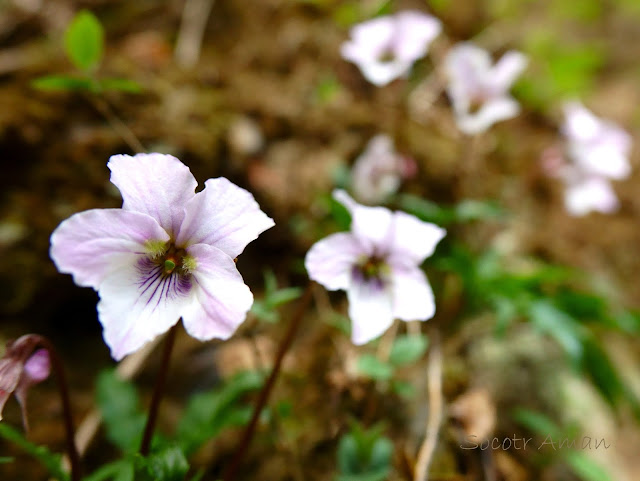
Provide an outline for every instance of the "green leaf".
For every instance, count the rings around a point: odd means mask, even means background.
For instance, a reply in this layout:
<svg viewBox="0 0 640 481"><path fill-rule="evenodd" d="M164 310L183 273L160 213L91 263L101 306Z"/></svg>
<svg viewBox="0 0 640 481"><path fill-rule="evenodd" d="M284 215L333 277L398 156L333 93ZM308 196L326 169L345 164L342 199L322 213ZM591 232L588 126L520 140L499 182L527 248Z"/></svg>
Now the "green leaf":
<svg viewBox="0 0 640 481"><path fill-rule="evenodd" d="M374 380L380 380L382 381L391 379L393 375L393 368L391 365L380 360L375 356L371 354L364 354L357 360L357 368L359 372Z"/></svg>
<svg viewBox="0 0 640 481"><path fill-rule="evenodd" d="M290 302L298 298L302 295L303 289L296 287L290 287L277 290L270 295L268 300L270 305L275 308Z"/></svg>
<svg viewBox="0 0 640 481"><path fill-rule="evenodd" d="M201 393L192 396L177 427L176 438L178 444L187 456L193 453L203 444L214 437L225 427L247 423L251 411L244 406L238 404L239 398L245 393L259 389L262 385L263 377L255 372L244 372L233 377L223 387L210 392Z"/></svg>
<svg viewBox="0 0 640 481"><path fill-rule="evenodd" d="M332 197L329 197L329 203L330 213L332 217L336 222L340 230L349 230L351 223L351 214L347 208L341 203Z"/></svg>
<svg viewBox="0 0 640 481"><path fill-rule="evenodd" d="M52 453L44 446L37 445L29 441L18 431L5 423L0 423L0 437L15 444L28 454L37 459L47 470L52 476L60 481L69 481L69 476L62 468L61 455Z"/></svg>
<svg viewBox="0 0 640 481"><path fill-rule="evenodd" d="M568 451L565 457L565 460L577 476L584 481L613 481L613 479L605 469L588 457L582 453L573 451Z"/></svg>
<svg viewBox="0 0 640 481"><path fill-rule="evenodd" d="M550 302L546 300L539 300L532 303L529 307L529 316L534 325L542 331L555 339L564 349L576 366L580 364L582 357L583 349L581 341L584 335L582 328L571 316L560 310Z"/></svg>
<svg viewBox="0 0 640 481"><path fill-rule="evenodd" d="M494 202L481 201L469 199L470 200L464 200L455 206L455 217L458 222L466 222L478 220L487 220L501 217L503 215L503 211Z"/></svg>
<svg viewBox="0 0 640 481"><path fill-rule="evenodd" d="M66 52L69 58L78 69L85 71L91 70L97 66L101 59L103 51L104 35L102 26L97 18L90 12L86 10L81 10L74 18L65 33L65 42Z"/></svg>
<svg viewBox="0 0 640 481"><path fill-rule="evenodd" d="M519 408L513 412L513 417L517 422L539 435L547 437L557 438L561 437L562 432L559 426L555 422L545 415L531 410Z"/></svg>
<svg viewBox="0 0 640 481"><path fill-rule="evenodd" d="M390 354L389 363L395 366L399 366L409 364L417 360L426 352L428 345L428 338L423 335L403 335L397 337L394 342Z"/></svg>
<svg viewBox="0 0 640 481"><path fill-rule="evenodd" d="M351 432L342 437L338 445L337 457L340 474L336 479L340 481L382 481L386 479L390 471L391 459L393 452L393 445L390 440L381 435L382 427L378 426L366 430L356 423L353 423Z"/></svg>
<svg viewBox="0 0 640 481"><path fill-rule="evenodd" d="M136 480L145 481L183 481L189 469L189 465L185 456L181 449L175 445L171 445L152 453L146 458L138 457L136 460Z"/></svg>
<svg viewBox="0 0 640 481"><path fill-rule="evenodd" d="M103 90L111 90L137 94L142 92L143 90L142 86L136 82L132 80L120 78L106 78L99 81L99 87Z"/></svg>
<svg viewBox="0 0 640 481"><path fill-rule="evenodd" d="M147 416L140 410L138 393L132 384L118 378L114 370L107 370L100 373L98 377L96 391L97 403L101 411L106 429L107 438L124 452L134 452L138 449Z"/></svg>
<svg viewBox="0 0 640 481"><path fill-rule="evenodd" d="M94 86L92 80L85 78L79 78L61 75L51 75L38 78L32 81L31 84L34 88L45 91L66 91L93 90Z"/></svg>
<svg viewBox="0 0 640 481"><path fill-rule="evenodd" d="M12 463L14 460L14 458L10 457L0 457L0 464L5 464Z"/></svg>
<svg viewBox="0 0 640 481"><path fill-rule="evenodd" d="M409 382L405 381L393 380L391 386L393 391L401 397L407 399L413 397L415 394L415 389L414 385Z"/></svg>
<svg viewBox="0 0 640 481"><path fill-rule="evenodd" d="M134 473L133 461L130 459L121 459L105 465L101 467L88 476L83 477L82 481L103 481L108 480L129 481L133 481Z"/></svg>
<svg viewBox="0 0 640 481"><path fill-rule="evenodd" d="M614 406L621 398L625 392L625 387L616 370L605 351L598 345L595 338L587 338L583 343L583 367L589 375L593 383L610 405Z"/></svg>

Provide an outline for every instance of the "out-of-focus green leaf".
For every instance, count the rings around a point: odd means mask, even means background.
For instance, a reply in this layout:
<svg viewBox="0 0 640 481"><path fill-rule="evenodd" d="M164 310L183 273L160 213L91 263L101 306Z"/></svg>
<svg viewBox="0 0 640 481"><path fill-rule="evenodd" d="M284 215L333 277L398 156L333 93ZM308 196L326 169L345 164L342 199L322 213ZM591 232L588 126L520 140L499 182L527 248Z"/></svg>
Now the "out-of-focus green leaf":
<svg viewBox="0 0 640 481"><path fill-rule="evenodd" d="M609 403L613 406L620 400L625 391L623 383L608 356L604 351L597 343L594 338L587 338L583 343L583 367L591 378L595 386Z"/></svg>
<svg viewBox="0 0 640 481"><path fill-rule="evenodd" d="M414 385L409 382L397 380L392 380L391 387L394 392L401 397L407 399L413 397L415 394L415 389Z"/></svg>
<svg viewBox="0 0 640 481"><path fill-rule="evenodd" d="M69 481L69 476L62 468L61 455L52 453L44 446L37 445L29 441L18 431L5 423L0 423L0 436L21 448L24 451L38 460L47 470L53 477L60 481Z"/></svg>
<svg viewBox="0 0 640 481"><path fill-rule="evenodd" d="M121 78L106 78L99 81L99 87L103 90L110 90L136 94L141 93L143 89L141 85L136 82L132 80Z"/></svg>
<svg viewBox="0 0 640 481"><path fill-rule="evenodd" d="M597 463L582 453L574 451L568 451L565 456L565 460L577 476L584 481L613 481L613 479L605 469Z"/></svg>
<svg viewBox="0 0 640 481"><path fill-rule="evenodd" d="M136 481L183 481L189 469L189 465L184 454L178 446L174 445L170 445L151 453L146 459L140 456L136 458Z"/></svg>
<svg viewBox="0 0 640 481"><path fill-rule="evenodd" d="M37 89L47 91L79 91L77 90L88 91L94 89L94 84L92 80L87 78L78 78L61 75L48 75L36 79L30 84Z"/></svg>
<svg viewBox="0 0 640 481"><path fill-rule="evenodd" d="M455 219L458 222L466 222L478 220L486 220L498 218L504 216L504 212L496 203L490 202L467 199L462 201L454 207Z"/></svg>
<svg viewBox="0 0 640 481"><path fill-rule="evenodd" d="M395 366L399 366L411 363L417 360L426 352L428 345L428 338L423 335L403 335L397 337L394 341L389 358L389 363Z"/></svg>
<svg viewBox="0 0 640 481"><path fill-rule="evenodd" d="M456 212L452 209L443 207L433 202L411 194L403 194L398 196L399 207L403 210L425 221L441 225L448 225L456 220Z"/></svg>
<svg viewBox="0 0 640 481"><path fill-rule="evenodd" d="M250 414L248 409L243 405L238 403L239 398L246 393L262 387L263 377L256 372L244 372L233 377L222 387L213 391L197 394L191 397L184 414L178 425L176 435L177 442L186 455L193 453L204 443L213 438L224 428L246 422Z"/></svg>
<svg viewBox="0 0 640 481"><path fill-rule="evenodd" d="M107 438L124 452L134 452L138 449L147 416L140 409L138 393L131 383L119 379L114 370L108 370L100 373L98 377L96 391L97 403L101 411L106 429Z"/></svg>
<svg viewBox="0 0 640 481"><path fill-rule="evenodd" d="M104 465L88 476L83 477L82 481L103 481L107 480L122 481L133 481L134 475L134 468L133 459L121 459L111 463Z"/></svg>
<svg viewBox="0 0 640 481"><path fill-rule="evenodd" d="M393 446L390 440L382 436L380 427L375 427L366 431L357 424L353 424L351 432L343 436L338 445L337 457L340 474L335 478L339 481L382 481L386 479L390 471Z"/></svg>
<svg viewBox="0 0 640 481"><path fill-rule="evenodd" d="M14 458L10 457L0 457L0 464L5 464L12 463L14 460Z"/></svg>
<svg viewBox="0 0 640 481"><path fill-rule="evenodd" d="M330 213L332 218L333 218L338 226L340 230L348 230L351 225L351 215L348 209L341 203L332 197L330 197L329 202Z"/></svg>
<svg viewBox="0 0 640 481"><path fill-rule="evenodd" d="M65 42L66 52L69 58L78 69L85 71L90 70L97 66L101 59L103 51L104 35L103 29L101 24L94 14L86 10L81 10L74 18L65 33Z"/></svg>
<svg viewBox="0 0 640 481"><path fill-rule="evenodd" d="M558 425L546 415L526 409L520 409L515 410L513 413L513 418L520 424L539 435L545 437L550 436L553 438L558 438L562 436L562 431Z"/></svg>
<svg viewBox="0 0 640 481"><path fill-rule="evenodd" d="M582 341L584 333L580 325L571 316L560 310L550 302L546 300L539 300L532 303L529 308L529 316L534 325L544 333L549 335L558 342L569 356L576 366L579 366L582 359L583 349Z"/></svg>
<svg viewBox="0 0 640 481"><path fill-rule="evenodd" d="M364 354L357 360L357 368L360 373L374 380L379 380L383 381L391 379L393 375L393 367L389 364L381 361L375 356L371 354Z"/></svg>

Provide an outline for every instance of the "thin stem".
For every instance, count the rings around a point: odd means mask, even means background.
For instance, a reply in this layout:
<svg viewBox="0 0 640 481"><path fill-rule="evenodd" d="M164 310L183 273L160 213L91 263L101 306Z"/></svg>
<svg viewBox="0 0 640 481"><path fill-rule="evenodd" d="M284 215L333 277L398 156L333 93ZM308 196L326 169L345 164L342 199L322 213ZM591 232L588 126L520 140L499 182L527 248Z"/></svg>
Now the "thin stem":
<svg viewBox="0 0 640 481"><path fill-rule="evenodd" d="M166 336L160 369L152 397L148 417L139 451L142 456L147 456L149 453L151 442L156 423L160 402L163 397L167 374L169 366L179 322L171 328Z"/></svg>
<svg viewBox="0 0 640 481"><path fill-rule="evenodd" d="M294 339L312 295L312 284L309 284L298 304L298 308L294 315L287 331L279 347L273 367L270 375L259 394L251 419L244 432L235 455L225 472L223 478L224 481L233 481L254 435L260 415L266 404L281 369L282 362Z"/></svg>
<svg viewBox="0 0 640 481"><path fill-rule="evenodd" d="M428 369L428 385L429 413L426 426L426 432L424 441L420 448L417 461L414 470L414 481L428 481L428 471L436 446L443 413L442 386L442 354L438 332L435 331L429 336L432 343L430 350Z"/></svg>
<svg viewBox="0 0 640 481"><path fill-rule="evenodd" d="M66 434L67 448L69 459L71 466L71 481L80 481L81 475L80 458L76 446L74 436L74 427L68 385L62 361L53 344L47 339L41 336L37 336L37 344L48 351L52 367L55 373L62 403L63 413L63 418Z"/></svg>
<svg viewBox="0 0 640 481"><path fill-rule="evenodd" d="M94 106L105 118L111 126L121 137L132 151L138 153L144 153L146 150L140 141L133 132L116 114L107 102L101 98L93 96L88 96L89 100Z"/></svg>

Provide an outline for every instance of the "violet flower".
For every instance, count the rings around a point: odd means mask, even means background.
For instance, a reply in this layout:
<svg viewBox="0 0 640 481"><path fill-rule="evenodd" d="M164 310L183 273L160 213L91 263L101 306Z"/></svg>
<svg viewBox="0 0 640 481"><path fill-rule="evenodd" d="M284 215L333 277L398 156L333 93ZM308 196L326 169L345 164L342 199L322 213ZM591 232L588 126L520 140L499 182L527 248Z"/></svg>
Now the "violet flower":
<svg viewBox="0 0 640 481"><path fill-rule="evenodd" d="M358 204L343 191L336 191L333 196L345 205L352 215L351 232L332 234L313 245L307 254L305 264L310 278L325 286L329 290L346 290L349 303L349 316L352 322L352 341L356 344L363 344L379 336L390 327L396 317L405 321L416 320L427 320L435 314L435 304L432 290L425 275L419 266L434 251L437 244L445 235L445 230L433 224L421 221L415 217L403 212L394 212L382 207L367 207Z"/></svg>
<svg viewBox="0 0 640 481"><path fill-rule="evenodd" d="M182 318L186 332L200 340L230 337L243 321L254 299L237 269L234 260L252 240L275 223L261 211L252 194L223 178L208 179L202 191L195 193L197 182L187 167L171 155L153 154L119 155L110 157L111 182L119 188L123 198L123 209L95 209L79 213L62 222L52 235L50 254L60 272L72 274L77 285L95 288L99 295L98 312L105 340L115 360L119 360L166 331Z"/></svg>
<svg viewBox="0 0 640 481"><path fill-rule="evenodd" d="M14 394L20 405L24 425L28 430L28 424L26 402L28 390L34 385L47 379L50 373L50 363L49 354L46 349L38 349L34 351L34 336L26 335L9 344L3 357L0 361L0 420L2 420L2 411L9 397Z"/></svg>
<svg viewBox="0 0 640 481"><path fill-rule="evenodd" d="M342 57L356 64L366 79L377 86L383 86L408 73L414 62L425 55L431 42L437 37L441 30L441 22L437 19L419 11L403 11L391 16L380 17L358 24L351 28L350 33L351 39L343 44L341 50Z"/></svg>
<svg viewBox="0 0 640 481"><path fill-rule="evenodd" d="M445 69L448 80L447 91L452 103L457 125L462 132L472 135L485 131L495 123L504 120L515 117L519 112L519 105L509 94L510 87L527 65L527 57L521 53L513 51L508 52L493 66L489 52L470 43L462 43L453 47L448 53L445 60Z"/></svg>
<svg viewBox="0 0 640 481"><path fill-rule="evenodd" d="M377 135L370 140L364 152L356 159L352 173L352 185L354 193L357 199L367 204L378 204L386 200L388 196L397 191L403 178L408 177L415 173L416 168L414 160L399 154L394 150L392 139L386 135Z"/></svg>
<svg viewBox="0 0 640 481"><path fill-rule="evenodd" d="M566 187L564 198L565 207L568 213L574 216L582 216L594 211L605 213L615 212L619 207L619 202L610 181L627 178L631 171L629 160L631 145L631 138L629 134L614 123L600 119L578 102L570 102L564 105L565 121L561 129L566 139L565 155L557 148L549 148L543 159L543 166L550 176L561 179Z"/></svg>
<svg viewBox="0 0 640 481"><path fill-rule="evenodd" d="M564 105L565 121L562 130L568 142L567 153L575 166L587 174L618 180L628 177L631 171L629 159L632 142L629 134L616 124L599 118L594 115L579 102L570 102Z"/></svg>

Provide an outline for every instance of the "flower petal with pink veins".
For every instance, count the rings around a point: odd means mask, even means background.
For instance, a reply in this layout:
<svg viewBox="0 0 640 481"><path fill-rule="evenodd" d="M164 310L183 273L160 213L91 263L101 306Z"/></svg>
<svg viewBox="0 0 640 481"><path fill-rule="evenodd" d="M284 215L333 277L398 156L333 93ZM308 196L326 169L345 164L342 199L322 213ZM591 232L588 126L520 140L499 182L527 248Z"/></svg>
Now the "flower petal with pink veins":
<svg viewBox="0 0 640 481"><path fill-rule="evenodd" d="M170 237L155 219L145 214L117 209L94 209L75 214L61 223L51 236L51 244L50 255L60 272L72 274L76 284L97 289L104 279L120 261L123 257L128 259L133 254L144 254L148 249L145 245L148 241L167 242Z"/></svg>

